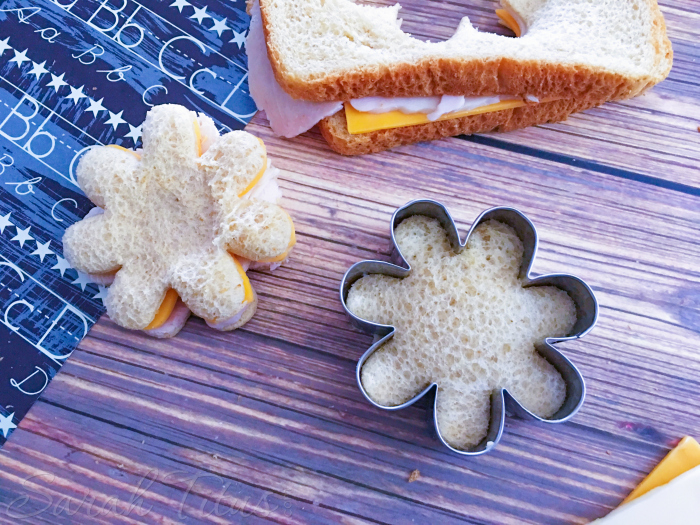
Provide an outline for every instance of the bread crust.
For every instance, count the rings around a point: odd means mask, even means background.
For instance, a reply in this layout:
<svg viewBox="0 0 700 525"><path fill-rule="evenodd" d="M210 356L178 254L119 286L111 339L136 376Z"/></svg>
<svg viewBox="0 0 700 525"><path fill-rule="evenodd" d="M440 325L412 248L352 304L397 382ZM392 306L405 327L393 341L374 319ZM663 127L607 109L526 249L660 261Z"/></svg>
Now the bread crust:
<svg viewBox="0 0 700 525"><path fill-rule="evenodd" d="M517 108L412 126L382 130L363 134L351 135L348 131L344 109L321 121L319 127L323 136L334 151L344 155L356 155L380 152L394 147L452 136L497 131L501 132L514 130L534 125L565 120L571 113L584 110L601 104L605 101L591 101L587 99L569 99L524 106Z"/></svg>
<svg viewBox="0 0 700 525"><path fill-rule="evenodd" d="M224 329L218 329L221 331L231 331L239 328L248 322L253 316L257 312L258 300L257 292L253 289L253 299L246 309L238 322Z"/></svg>
<svg viewBox="0 0 700 525"><path fill-rule="evenodd" d="M275 76L282 88L294 98L312 101L343 101L370 96L394 97L431 96L439 95L490 96L495 95L534 96L540 98L573 98L586 97L597 100L613 100L630 98L662 80L665 76L630 78L618 74L581 66L577 67L536 61L522 62L507 58L486 61L480 60L463 61L444 58L429 58L413 64L399 64L382 68L370 68L332 75L312 80L298 79L285 74L283 63L273 50L267 49Z"/></svg>
<svg viewBox="0 0 700 525"><path fill-rule="evenodd" d="M646 87L648 88L665 79L668 75L672 67L673 57L673 51L671 42L667 35L665 20L656 0L646 0L653 14L653 45L655 49L655 68L657 78L656 82L651 83Z"/></svg>
<svg viewBox="0 0 700 525"><path fill-rule="evenodd" d="M669 73L672 63L672 47L667 35L664 18L655 0L647 0L654 18L653 25L652 45L656 51L655 66L646 76L630 77L595 67L565 65L544 61L520 61L506 57L489 60L466 60L430 57L415 63L398 63L383 67L371 67L325 75L319 78L297 77L289 72L278 49L271 42L269 16L266 0L260 0L263 25L269 58L276 78L281 87L294 98L311 101L344 101L369 96L399 97L447 95L482 96L498 95L533 96L543 99L557 98L562 99L585 98L590 101L627 99L635 96L664 79Z"/></svg>

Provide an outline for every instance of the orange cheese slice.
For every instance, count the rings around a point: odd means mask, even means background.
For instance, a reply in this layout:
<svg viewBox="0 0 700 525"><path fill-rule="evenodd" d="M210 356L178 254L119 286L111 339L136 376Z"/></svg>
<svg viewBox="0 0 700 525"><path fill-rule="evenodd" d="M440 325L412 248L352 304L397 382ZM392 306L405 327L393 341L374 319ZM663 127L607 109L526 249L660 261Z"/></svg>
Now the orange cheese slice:
<svg viewBox="0 0 700 525"><path fill-rule="evenodd" d="M242 192L238 194L238 197L242 197L252 190L261 180L267 168L267 155L263 159L263 165L261 169Z"/></svg>
<svg viewBox="0 0 700 525"><path fill-rule="evenodd" d="M149 330L161 327L169 318L179 298L177 292L173 289L169 289L166 294L153 320L144 330ZM244 290L244 298L243 303L253 302L253 291L249 280L244 270L236 258L232 256L238 272L243 282Z"/></svg>
<svg viewBox="0 0 700 525"><path fill-rule="evenodd" d="M201 158L202 152L202 138L201 129L197 118L194 118L194 129L196 141L197 152L197 156Z"/></svg>
<svg viewBox="0 0 700 525"><path fill-rule="evenodd" d="M240 277L243 283L244 289L244 296L243 303L247 303L252 302L254 297L253 290L248 277L240 263L235 256L231 255L235 264Z"/></svg>
<svg viewBox="0 0 700 525"><path fill-rule="evenodd" d="M700 446L694 438L686 436L679 443L626 498L621 505L629 502L660 486L664 485L684 473L700 465Z"/></svg>
<svg viewBox="0 0 700 525"><path fill-rule="evenodd" d="M115 144L111 144L106 147L110 147L124 151L133 155L138 159L140 160L140 155L134 151Z"/></svg>
<svg viewBox="0 0 700 525"><path fill-rule="evenodd" d="M173 310L177 302L179 296L174 289L169 289L166 294L153 320L145 329L148 330L158 328L166 322Z"/></svg>
<svg viewBox="0 0 700 525"><path fill-rule="evenodd" d="M507 27L513 31L517 37L521 37L521 29L518 23L512 14L508 10L504 9L496 9L495 12L499 18L501 24Z"/></svg>
<svg viewBox="0 0 700 525"><path fill-rule="evenodd" d="M288 256L289 252L289 250L287 250L279 256L263 259L255 262L267 263L271 263L280 262L284 260Z"/></svg>
<svg viewBox="0 0 700 525"><path fill-rule="evenodd" d="M267 154L265 150L263 161L263 165L261 169L258 173L251 181L248 185L242 192L238 194L238 197L242 197L253 189L262 178L267 168ZM265 148L265 146L262 139L258 138L261 145Z"/></svg>
<svg viewBox="0 0 700 525"><path fill-rule="evenodd" d="M392 111L384 113L377 113L361 112L357 110L349 103L344 104L348 130L350 134L359 134L388 129L424 124L431 122L424 113L405 114L399 111ZM444 115L436 120L440 121L499 111L525 106L526 102L521 99L517 99L499 102L473 109L454 112Z"/></svg>

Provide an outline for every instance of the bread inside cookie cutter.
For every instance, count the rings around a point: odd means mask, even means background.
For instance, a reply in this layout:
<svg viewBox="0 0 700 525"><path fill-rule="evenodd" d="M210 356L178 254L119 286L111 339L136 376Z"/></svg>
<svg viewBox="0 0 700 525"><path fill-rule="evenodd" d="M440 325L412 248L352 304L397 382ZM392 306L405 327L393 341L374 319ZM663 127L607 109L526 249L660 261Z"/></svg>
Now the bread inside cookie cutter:
<svg viewBox="0 0 700 525"><path fill-rule="evenodd" d="M590 287L582 279L566 274L549 274L536 277L531 277L531 270L537 251L538 239L535 227L526 216L514 208L500 207L490 209L482 213L474 222L464 240L460 240L458 229L447 209L440 203L430 200L417 200L404 205L393 214L391 222L391 236L394 249L391 258L391 262L369 260L356 263L345 273L340 285L340 300L351 322L362 331L377 336L378 340L365 352L358 362L356 370L357 383L364 397L375 406L387 410L399 410L411 405L430 392L434 390L433 413L435 430L440 441L453 452L463 455L480 455L494 448L502 437L506 414L547 423L561 423L573 417L583 404L586 391L584 379L573 363L556 349L554 345L561 342L580 338L587 334L596 323L598 314L598 303ZM361 370L365 361L395 333L395 327L370 322L355 315L348 308L346 302L351 286L360 278L369 274L381 274L398 278L406 277L411 271L411 267L400 253L394 234L396 227L405 219L416 214L437 219L445 231L453 251L458 254L463 251L473 230L481 223L492 220L504 223L514 229L523 244L524 250L519 275L523 287L554 286L567 292L576 306L576 321L568 336L544 338L535 348L562 376L566 385L566 398L559 410L549 418L543 418L534 414L519 403L505 388L495 389L491 395L490 420L487 435L475 446L469 449L458 449L447 443L441 434L437 421L437 398L438 384L434 381L406 403L394 406L381 405L372 400L363 387L361 380Z"/></svg>

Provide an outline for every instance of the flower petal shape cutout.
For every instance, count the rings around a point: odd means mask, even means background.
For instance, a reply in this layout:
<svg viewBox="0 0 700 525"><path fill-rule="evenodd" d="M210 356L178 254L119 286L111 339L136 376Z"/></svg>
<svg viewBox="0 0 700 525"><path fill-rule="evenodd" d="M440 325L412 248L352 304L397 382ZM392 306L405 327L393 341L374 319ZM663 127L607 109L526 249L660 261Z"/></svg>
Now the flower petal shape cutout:
<svg viewBox="0 0 700 525"><path fill-rule="evenodd" d="M130 329L144 330L151 324L170 290L174 290L190 311L223 330L233 329L248 320L255 310L257 300L238 258L254 261L274 261L283 259L294 244L294 226L288 214L275 203L253 197L255 184L263 178L268 166L265 148L259 139L245 131L235 131L219 136L212 120L177 105L159 105L150 110L143 124L143 150L132 151L116 146L95 146L84 154L76 171L79 185L94 204L103 209L103 213L92 214L68 228L63 239L64 255L73 267L87 274L114 277L105 301L109 316L115 323Z"/></svg>
<svg viewBox="0 0 700 525"><path fill-rule="evenodd" d="M557 343L582 337L591 330L597 320L598 306L593 292L580 278L564 274L554 274L532 277L531 270L536 254L538 241L535 227L526 216L513 208L501 207L487 210L476 219L463 243L460 239L457 227L446 208L436 201L421 200L411 202L397 210L392 217L391 230L393 245L392 263L380 261L362 261L352 266L346 273L341 283L340 298L344 308L353 324L365 332L378 336L378 340L368 349L358 362L356 373L358 385L365 398L377 407L388 410L396 410L409 406L430 392L435 391L433 414L436 432L441 442L456 454L477 455L491 450L502 437L506 414L549 423L558 423L570 419L581 406L585 397L585 383L578 369L553 346ZM362 378L363 366L375 355L381 357L382 349L391 344L396 331L401 329L388 324L382 324L357 316L347 304L352 285L367 275L395 278L397 288L413 270L397 242L396 229L401 223L414 216L422 216L436 219L446 234L446 240L453 255L462 254L476 229L474 239L478 239L480 225L484 226L493 221L504 224L517 235L522 244L522 258L519 267L512 268L520 288L527 294L530 288L541 288L533 291L543 296L542 290L551 289L557 293L566 292L575 314L567 332L553 337L543 336L534 343L536 358L561 376L566 389L560 407L546 417L537 414L505 387L499 384L488 392L484 400L488 427L486 434L478 443L467 446L457 446L443 435L438 419L440 398L445 395L451 404L450 389L440 384L440 379L429 377L407 401L396 404L380 403L369 394ZM433 326L437 333L433 336L440 339L441 322ZM399 353L399 359L411 354L402 354L396 344L390 350ZM395 323L406 329L405 323ZM423 272L425 268L417 267L417 271ZM396 386L390 382L388 389Z"/></svg>

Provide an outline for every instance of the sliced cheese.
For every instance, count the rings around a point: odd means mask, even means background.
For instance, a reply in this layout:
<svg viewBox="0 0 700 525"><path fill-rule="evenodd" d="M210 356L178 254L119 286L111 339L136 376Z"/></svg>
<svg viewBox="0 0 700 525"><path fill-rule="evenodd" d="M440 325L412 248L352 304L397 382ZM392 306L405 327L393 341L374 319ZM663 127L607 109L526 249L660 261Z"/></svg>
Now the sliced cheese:
<svg viewBox="0 0 700 525"><path fill-rule="evenodd" d="M521 37L521 29L518 23L515 18L510 12L505 9L496 9L495 12L499 18L501 24L507 27L513 31L517 37Z"/></svg>
<svg viewBox="0 0 700 525"><path fill-rule="evenodd" d="M264 259L255 262L266 263L272 263L284 261L286 259L288 255L290 250L289 249L285 251L285 252L278 256Z"/></svg>
<svg viewBox="0 0 700 525"><path fill-rule="evenodd" d="M261 169L258 173L251 181L248 185L242 192L238 194L238 197L242 197L253 189L263 177L266 171L268 166L266 149L265 149L263 161L263 165ZM265 147L264 142L258 136L258 140L264 149Z"/></svg>
<svg viewBox="0 0 700 525"><path fill-rule="evenodd" d="M109 144L111 145L107 145L107 147L118 149L131 154L135 156L136 158L140 160L140 155L134 151L115 144Z"/></svg>
<svg viewBox="0 0 700 525"><path fill-rule="evenodd" d="M144 330L148 330L161 327L168 319L178 301L178 293L173 289L169 289L166 294L153 320Z"/></svg>
<svg viewBox="0 0 700 525"><path fill-rule="evenodd" d="M690 436L686 436L679 443L626 498L622 503L623 505L637 498L658 487L666 484L687 471L700 465L700 444ZM700 492L697 497L700 498Z"/></svg>
<svg viewBox="0 0 700 525"><path fill-rule="evenodd" d="M431 123L427 115L422 113L406 114L399 111L394 111L383 113L377 113L361 112L353 108L350 103L344 104L348 130L350 134L359 134L382 130ZM499 111L520 107L527 104L522 99L504 101L476 108L447 114L436 120L440 121Z"/></svg>
<svg viewBox="0 0 700 525"><path fill-rule="evenodd" d="M264 175L267 169L267 157L265 156L263 160L263 166L255 177L251 181L248 185L242 192L238 194L238 197L242 197L252 190L260 181Z"/></svg>
<svg viewBox="0 0 700 525"><path fill-rule="evenodd" d="M591 524L604 525L688 525L698 523L700 516L700 467L694 467L669 482L654 489L633 501L618 508L605 517L595 521Z"/></svg>
<svg viewBox="0 0 700 525"><path fill-rule="evenodd" d="M201 157L202 153L202 136L200 126L197 118L195 118L194 121L194 128L196 140L197 154L198 157Z"/></svg>
<svg viewBox="0 0 700 525"><path fill-rule="evenodd" d="M249 303L253 301L254 297L253 290L248 277L245 271L236 257L232 255L233 260L235 264L240 277L243 283L244 289L244 296L243 303Z"/></svg>

